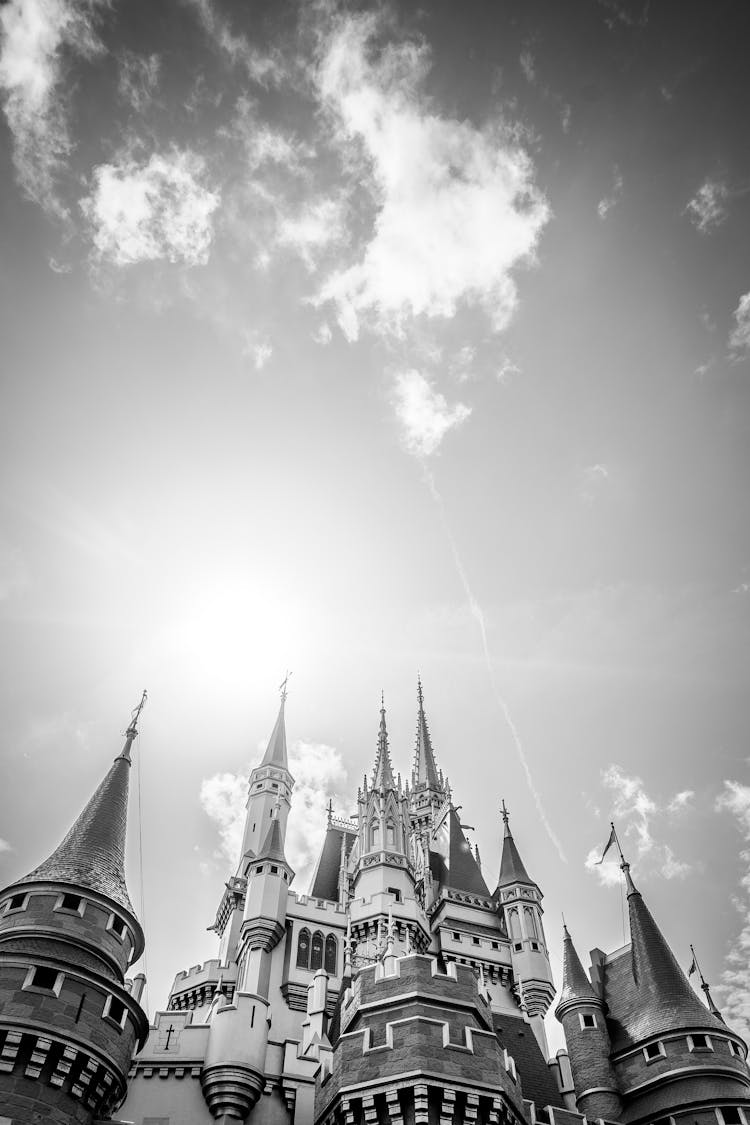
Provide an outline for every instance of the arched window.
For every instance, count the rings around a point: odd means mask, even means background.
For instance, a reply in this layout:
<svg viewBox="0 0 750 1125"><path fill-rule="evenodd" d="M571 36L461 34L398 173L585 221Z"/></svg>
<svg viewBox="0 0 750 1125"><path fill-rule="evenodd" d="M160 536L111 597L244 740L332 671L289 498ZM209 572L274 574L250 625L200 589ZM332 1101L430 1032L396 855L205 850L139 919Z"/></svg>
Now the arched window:
<svg viewBox="0 0 750 1125"><path fill-rule="evenodd" d="M514 943L521 942L522 938L521 934L520 923L517 910L515 908L509 912L509 917L511 932L511 938Z"/></svg>
<svg viewBox="0 0 750 1125"><path fill-rule="evenodd" d="M316 970L322 967L323 961L324 940L321 931L316 931L312 937L310 968Z"/></svg>
<svg viewBox="0 0 750 1125"><path fill-rule="evenodd" d="M525 907L525 922L527 934L530 938L537 940L539 936L534 912L529 907Z"/></svg>
<svg viewBox="0 0 750 1125"><path fill-rule="evenodd" d="M390 849L395 849L396 839L395 826L393 822L389 821L386 826L386 846Z"/></svg>
<svg viewBox="0 0 750 1125"><path fill-rule="evenodd" d="M330 974L335 976L337 972L337 941L334 935L330 934L326 937L325 946L325 971Z"/></svg>
<svg viewBox="0 0 750 1125"><path fill-rule="evenodd" d="M379 847L379 825L377 821L372 821L370 828L370 847L373 851Z"/></svg>
<svg viewBox="0 0 750 1125"><path fill-rule="evenodd" d="M310 960L310 933L307 928L303 928L299 931L297 950L297 958L296 963L297 967L308 968Z"/></svg>

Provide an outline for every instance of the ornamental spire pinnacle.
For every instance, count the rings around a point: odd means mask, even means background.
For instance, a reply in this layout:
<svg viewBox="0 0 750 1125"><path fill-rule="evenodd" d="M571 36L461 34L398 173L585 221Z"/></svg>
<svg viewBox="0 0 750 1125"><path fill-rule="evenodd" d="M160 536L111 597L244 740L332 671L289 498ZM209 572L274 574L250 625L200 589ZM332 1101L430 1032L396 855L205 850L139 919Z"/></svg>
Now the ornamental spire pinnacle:
<svg viewBox="0 0 750 1125"><path fill-rule="evenodd" d="M503 800L501 807L501 814L504 825L504 833L500 872L498 882L498 888L517 883L521 883L533 886L533 882L528 875L512 835L509 824L509 813Z"/></svg>
<svg viewBox="0 0 750 1125"><path fill-rule="evenodd" d="M377 751L372 784L373 788L391 789L396 787L389 753L384 701L384 693L381 692L380 724L378 736Z"/></svg>
<svg viewBox="0 0 750 1125"><path fill-rule="evenodd" d="M558 1020L569 1005L582 1002L601 1004L585 971L565 923L563 927L564 936L563 959L563 977L560 997L555 1013Z"/></svg>
<svg viewBox="0 0 750 1125"><path fill-rule="evenodd" d="M288 770L288 762L285 723L285 704L287 696L287 684L291 673L287 672L286 676L280 687L280 706L276 722L269 740L268 745L260 766L274 765Z"/></svg>
<svg viewBox="0 0 750 1125"><path fill-rule="evenodd" d="M424 709L424 699L421 678L418 674L417 694L418 700L418 711L416 740L414 764L412 772L412 783L415 788L420 785L425 785L429 788L437 790L443 790L436 765L431 740Z"/></svg>

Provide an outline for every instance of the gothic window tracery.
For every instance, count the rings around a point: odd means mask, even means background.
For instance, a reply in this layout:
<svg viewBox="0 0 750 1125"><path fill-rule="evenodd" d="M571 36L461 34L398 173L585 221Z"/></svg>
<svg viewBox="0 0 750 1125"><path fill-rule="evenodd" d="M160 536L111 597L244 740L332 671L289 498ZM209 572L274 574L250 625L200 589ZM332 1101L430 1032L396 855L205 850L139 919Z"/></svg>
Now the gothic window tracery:
<svg viewBox="0 0 750 1125"><path fill-rule="evenodd" d="M336 975L337 969L337 938L330 933L325 940L325 962L324 966L326 972L332 975Z"/></svg>
<svg viewBox="0 0 750 1125"><path fill-rule="evenodd" d="M379 825L377 821L373 821L370 826L370 848L373 850L379 847Z"/></svg>
<svg viewBox="0 0 750 1125"><path fill-rule="evenodd" d="M309 968L310 958L310 931L305 927L300 930L298 938L296 966L299 968Z"/></svg>
<svg viewBox="0 0 750 1125"><path fill-rule="evenodd" d="M317 931L312 935L310 966L311 970L321 969L323 962L324 940L321 932Z"/></svg>

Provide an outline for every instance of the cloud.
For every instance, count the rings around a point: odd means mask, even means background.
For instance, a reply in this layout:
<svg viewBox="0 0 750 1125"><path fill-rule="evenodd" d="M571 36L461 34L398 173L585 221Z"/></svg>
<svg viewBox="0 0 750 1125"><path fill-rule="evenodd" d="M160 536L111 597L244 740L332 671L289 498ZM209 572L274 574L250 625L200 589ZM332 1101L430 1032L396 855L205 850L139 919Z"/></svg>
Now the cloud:
<svg viewBox="0 0 750 1125"><path fill-rule="evenodd" d="M343 332L349 340L357 339L363 322L377 332L400 335L409 317L450 318L461 304L475 303L483 307L497 330L506 326L517 305L517 293L511 270L532 260L541 231L551 212L533 182L533 163L499 121L480 130L469 123L437 115L422 89L430 65L427 45L413 40L375 48L381 19L373 13L341 16L323 45L316 78L319 95L333 128L333 139L350 169L359 155L360 188L367 190L375 213L355 263L333 271L318 292L317 303L333 303Z"/></svg>
<svg viewBox="0 0 750 1125"><path fill-rule="evenodd" d="M12 846L9 842L2 838L0 838L0 854L6 852L12 851L14 850Z"/></svg>
<svg viewBox="0 0 750 1125"><path fill-rule="evenodd" d="M597 206L597 213L600 219L604 220L612 209L619 201L622 195L623 185L623 180L619 168L615 165L614 170L612 191L600 200Z"/></svg>
<svg viewBox="0 0 750 1125"><path fill-rule="evenodd" d="M536 73L534 56L530 50L526 49L520 55L519 61L522 72L527 81L531 84L536 83Z"/></svg>
<svg viewBox="0 0 750 1125"><path fill-rule="evenodd" d="M295 780L285 846L286 856L296 873L295 888L301 891L306 891L321 849L327 822L326 809L329 799L347 815L351 799L348 790L347 774L339 751L325 744L300 740L289 749L289 768ZM243 836L248 774L240 775L224 772L203 780L200 792L201 806L218 828L221 852L232 868L237 866ZM250 768L261 760L260 754Z"/></svg>
<svg viewBox="0 0 750 1125"><path fill-rule="evenodd" d="M273 347L270 341L256 332L247 332L245 335L245 341L243 346L242 353L245 357L250 359L256 371L261 371L271 359L273 354Z"/></svg>
<svg viewBox="0 0 750 1125"><path fill-rule="evenodd" d="M392 401L402 432L402 441L408 452L419 458L427 458L437 451L447 433L462 424L471 414L471 408L460 402L450 407L444 396L436 390L425 376L412 369L400 373L396 376Z"/></svg>
<svg viewBox="0 0 750 1125"><path fill-rule="evenodd" d="M186 0L196 12L205 31L217 47L230 61L232 65L242 66L252 81L265 88L281 85L287 77L287 69L278 50L265 53L250 43L244 35L234 33L228 21L220 14L213 0Z"/></svg>
<svg viewBox="0 0 750 1125"><path fill-rule="evenodd" d="M735 326L730 335L729 340L729 347L739 359L742 353L747 354L750 350L750 291L740 297L739 303L734 313Z"/></svg>
<svg viewBox="0 0 750 1125"><path fill-rule="evenodd" d="M728 953L720 987L725 999L721 1006L728 1025L740 1033L747 1040L750 1036L750 786L726 779L723 791L717 799L716 806L717 811L730 813L735 819L739 830L747 846L740 851L743 873L740 880L740 892L734 900L743 920L741 928Z"/></svg>
<svg viewBox="0 0 750 1125"><path fill-rule="evenodd" d="M729 197L728 187L722 181L707 179L688 203L684 210L695 227L702 234L708 234L721 226L728 216L727 202Z"/></svg>
<svg viewBox="0 0 750 1125"><path fill-rule="evenodd" d="M310 272L317 270L320 257L328 248L342 242L346 236L343 215L343 202L339 199L329 198L307 201L295 215L289 215L279 218L276 233L276 240L281 245L293 249L300 257Z"/></svg>
<svg viewBox="0 0 750 1125"><path fill-rule="evenodd" d="M81 201L81 208L90 225L96 258L121 266L161 259L193 266L203 264L208 260L213 235L212 216L219 203L219 193L204 186L205 166L201 157L189 151L173 150L167 154L153 153L145 165L124 157L118 163L101 165L94 169L94 186L90 195Z"/></svg>
<svg viewBox="0 0 750 1125"><path fill-rule="evenodd" d="M61 263L54 257L50 257L49 262L49 266L52 271L57 274L69 274L72 270L72 266L68 263Z"/></svg>
<svg viewBox="0 0 750 1125"><path fill-rule="evenodd" d="M595 463L583 468L582 481L579 490L579 496L584 503L590 505L594 503L600 495L602 490L610 479L611 473L607 466L602 463Z"/></svg>
<svg viewBox="0 0 750 1125"><path fill-rule="evenodd" d="M60 218L68 219L68 210L59 198L57 180L73 147L68 127L66 94L61 88L66 55L75 55L90 58L104 50L94 30L98 12L107 6L106 0L11 0L0 8L0 85L3 107L13 139L13 158L18 181L26 196Z"/></svg>
<svg viewBox="0 0 750 1125"><path fill-rule="evenodd" d="M639 872L658 875L666 879L683 878L693 869L690 864L677 859L671 847L655 838L652 827L655 818L662 812L678 813L687 810L694 793L688 789L680 791L662 806L648 794L640 777L628 775L615 763L601 772L602 785L611 793L611 818L615 823L626 857L630 860L637 859ZM585 860L585 868L596 874L603 885L610 886L620 883L619 856L610 849L604 862L599 864L606 841L602 840L598 846L591 849ZM634 858L629 847L629 842L636 849Z"/></svg>
<svg viewBox="0 0 750 1125"><path fill-rule="evenodd" d="M504 357L496 374L497 380L505 386L509 385L517 375L521 374L521 368L507 357Z"/></svg>
<svg viewBox="0 0 750 1125"><path fill-rule="evenodd" d="M150 105L159 82L160 58L154 53L148 56L142 56L125 49L120 56L120 69L118 85L119 96L137 113L143 113Z"/></svg>

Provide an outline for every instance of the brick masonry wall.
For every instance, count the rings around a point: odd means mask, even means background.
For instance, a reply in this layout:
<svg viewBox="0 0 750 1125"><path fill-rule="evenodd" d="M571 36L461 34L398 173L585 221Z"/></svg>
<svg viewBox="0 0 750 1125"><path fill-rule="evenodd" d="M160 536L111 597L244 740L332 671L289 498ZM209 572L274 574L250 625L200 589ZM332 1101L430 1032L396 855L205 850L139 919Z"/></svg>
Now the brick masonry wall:
<svg viewBox="0 0 750 1125"><path fill-rule="evenodd" d="M562 1020L579 1110L590 1118L602 1118L615 1121L620 1119L622 1107L620 1097L616 1092L610 1093L606 1090L617 1091L617 1080L610 1061L610 1041L603 1014L594 1004L565 1012ZM579 1014L593 1015L596 1021L596 1028L582 1028ZM581 1097L582 1092L602 1086L605 1090Z"/></svg>
<svg viewBox="0 0 750 1125"><path fill-rule="evenodd" d="M40 1085L22 1075L2 1076L0 1088L0 1112L4 1117L9 1117L14 1125L90 1125L94 1119L92 1112L59 1091Z"/></svg>

